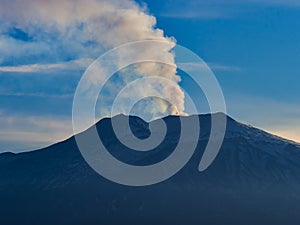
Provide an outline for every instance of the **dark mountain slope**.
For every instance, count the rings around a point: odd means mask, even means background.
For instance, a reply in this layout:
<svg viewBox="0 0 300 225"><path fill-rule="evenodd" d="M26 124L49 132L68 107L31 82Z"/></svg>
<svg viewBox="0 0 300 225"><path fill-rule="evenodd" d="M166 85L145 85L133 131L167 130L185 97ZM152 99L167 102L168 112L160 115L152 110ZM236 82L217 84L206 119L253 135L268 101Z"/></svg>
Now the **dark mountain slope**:
<svg viewBox="0 0 300 225"><path fill-rule="evenodd" d="M1 224L44 224L155 224L272 224L300 224L300 148L298 144L284 140L252 127L241 124L228 117L226 136L220 152L213 164L206 171L199 173L198 166L209 136L211 115L200 115L201 133L197 148L192 158L182 170L170 179L155 185L143 187L130 187L116 184L103 178L91 169L82 157L77 147L74 137L62 142L41 150L19 154L5 153L0 155L0 218ZM168 156L176 145L180 132L179 117L172 116L164 118L168 128L166 137L162 144L155 149L146 153L131 150L122 145L114 135L111 125L111 119L104 119L97 124L97 128L105 145L114 156L123 161L135 165L149 165L162 160ZM131 128L137 137L144 138L150 135L149 124L136 117L130 117ZM213 116L225 116L220 113ZM122 119L122 115L114 118Z"/></svg>

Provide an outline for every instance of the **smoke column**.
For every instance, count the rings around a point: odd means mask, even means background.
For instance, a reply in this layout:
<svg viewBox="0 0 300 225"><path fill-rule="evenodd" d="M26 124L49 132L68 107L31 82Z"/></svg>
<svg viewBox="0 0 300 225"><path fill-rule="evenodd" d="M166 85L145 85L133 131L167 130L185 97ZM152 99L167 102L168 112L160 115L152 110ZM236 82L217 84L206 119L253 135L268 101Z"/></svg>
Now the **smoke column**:
<svg viewBox="0 0 300 225"><path fill-rule="evenodd" d="M146 49L142 49L137 53L124 53L126 58L126 54L158 55L168 61L171 66L161 64L153 62L139 64L135 65L135 72L142 76L159 76L167 78L177 83L180 82L180 78L176 73L177 69L175 63L174 56L171 51L176 44L175 38L165 37L163 30L156 28L156 18L148 14L146 7L140 6L136 2L128 0L17 0L0 0L1 6L0 11L1 33L11 32L12 27L16 31L23 32L30 41L21 43L17 40L12 39L4 36L0 36L0 52L4 55L1 63L5 63L5 59L9 59L14 58L15 64L22 64L21 59L26 53L26 64L35 63L38 59L42 64L46 54L46 59L51 62L61 62L71 60L77 60L87 58L94 58L110 49L129 42L148 40L159 40L166 41L170 43L165 49L159 49L154 45ZM158 101L158 110L166 112L169 114L184 114L184 94L179 85L175 88L162 83L159 90L166 99L172 99L172 101L177 103L172 108L163 101ZM147 88L153 88L153 86L149 85L140 89L147 93Z"/></svg>

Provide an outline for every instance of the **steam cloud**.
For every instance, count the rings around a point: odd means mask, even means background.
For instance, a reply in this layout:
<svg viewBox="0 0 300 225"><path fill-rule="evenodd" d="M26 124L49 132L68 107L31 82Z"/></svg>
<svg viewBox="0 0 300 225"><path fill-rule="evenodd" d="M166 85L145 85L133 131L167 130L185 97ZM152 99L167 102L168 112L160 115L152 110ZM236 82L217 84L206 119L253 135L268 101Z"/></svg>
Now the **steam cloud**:
<svg viewBox="0 0 300 225"><path fill-rule="evenodd" d="M24 64L49 63L54 63L73 60L79 60L85 58L95 58L109 49L113 48L125 43L144 40L157 40L166 41L170 43L165 49L159 49L154 45L137 53L125 53L121 56L126 58L126 54L139 54L143 55L148 54L154 58L158 55L168 61L171 66L152 62L137 64L134 68L135 72L141 76L159 76L170 79L176 83L180 82L180 78L176 73L176 67L174 57L170 50L176 45L174 38L165 37L162 30L156 28L156 18L147 14L147 9L130 0L17 0L0 0L1 5L0 10L0 20L1 24L0 33L0 51L2 55L0 59L0 64L4 65L15 64L20 65ZM179 85L175 88L162 83L160 88L157 89L162 95L176 103L173 108L163 101L159 101L157 110L171 114L184 114L184 94ZM156 88L155 85L148 85L140 88L140 91L147 93L147 89Z"/></svg>

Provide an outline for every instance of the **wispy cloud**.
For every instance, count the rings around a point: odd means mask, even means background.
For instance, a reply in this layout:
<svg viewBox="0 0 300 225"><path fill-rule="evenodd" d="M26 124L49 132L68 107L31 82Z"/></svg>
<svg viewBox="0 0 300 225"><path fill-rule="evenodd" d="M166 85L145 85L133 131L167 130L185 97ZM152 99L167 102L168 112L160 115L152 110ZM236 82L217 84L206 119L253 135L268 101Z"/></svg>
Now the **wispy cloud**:
<svg viewBox="0 0 300 225"><path fill-rule="evenodd" d="M203 0L191 1L175 0L175 1L164 3L166 4L161 7L165 9L161 11L160 16L169 18L186 19L209 19L226 18L230 18L234 16L249 10L250 9L255 10L255 8L260 7L276 6L279 7L300 7L300 1L296 0L226 0L228 1L220 0L209 0L211 1Z"/></svg>
<svg viewBox="0 0 300 225"><path fill-rule="evenodd" d="M73 93L67 94L59 94L43 93L22 93L18 92L12 93L1 93L0 91L0 96L20 97L26 96L27 97L32 97L49 98L54 98L58 99L63 98L71 98L75 95ZM1 116L1 112L0 114Z"/></svg>
<svg viewBox="0 0 300 225"><path fill-rule="evenodd" d="M297 0L244 0L246 1L240 0L236 0L234 1L232 0L233 3L246 3L257 4L274 5L279 5L289 7L300 7L300 2Z"/></svg>
<svg viewBox="0 0 300 225"><path fill-rule="evenodd" d="M67 117L57 117L41 116L19 115L12 115L6 114L3 110L1 115L0 113L0 121L1 125L0 130L0 152L8 151L17 152L17 151L32 150L36 148L41 148L65 139L73 134L72 125L71 119Z"/></svg>
<svg viewBox="0 0 300 225"><path fill-rule="evenodd" d="M207 63L207 65L206 64L202 63L187 62L185 63L179 63L178 66L186 70L187 71L200 71L208 68L206 67L208 66L212 71L219 71L234 72L238 72L242 71L242 69L236 66L226 65L224 65L216 63Z"/></svg>
<svg viewBox="0 0 300 225"><path fill-rule="evenodd" d="M199 10L195 10L195 9L191 7L192 8L187 7L186 9L182 10L177 10L177 9L166 11L165 11L159 15L166 18L181 19L214 19L221 18L230 17L231 14L224 10L220 10L217 8L210 8Z"/></svg>
<svg viewBox="0 0 300 225"><path fill-rule="evenodd" d="M242 70L241 68L237 66L225 65L213 63L208 63L208 66L214 71L220 71L235 72L241 72Z"/></svg>
<svg viewBox="0 0 300 225"><path fill-rule="evenodd" d="M0 66L0 72L4 72L23 73L30 73L43 72L47 72L55 70L72 70L81 69L85 68L90 65L93 61L92 59L84 58L84 59L69 61L70 62L66 62L51 64L31 64L27 65L9 66Z"/></svg>

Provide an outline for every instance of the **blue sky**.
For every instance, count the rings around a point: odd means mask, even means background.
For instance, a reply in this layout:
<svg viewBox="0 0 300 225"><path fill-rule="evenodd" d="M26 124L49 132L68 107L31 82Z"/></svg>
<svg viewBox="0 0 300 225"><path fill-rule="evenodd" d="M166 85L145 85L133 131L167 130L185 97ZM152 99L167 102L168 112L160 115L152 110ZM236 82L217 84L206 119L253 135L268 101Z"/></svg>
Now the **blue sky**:
<svg viewBox="0 0 300 225"><path fill-rule="evenodd" d="M148 1L149 7L158 19L158 25L164 28L166 34L175 36L178 43L191 49L209 63L223 89L229 114L240 120L294 140L300 140L300 91L299 87L300 77L300 6L298 1L181 1L165 1L165 4L157 6L155 1Z"/></svg>
<svg viewBox="0 0 300 225"><path fill-rule="evenodd" d="M300 3L296 1L267 0L259 1L242 0L218 1L184 1L180 0L170 1L162 1L146 0L149 13L155 16L157 20L157 27L164 30L165 35L176 38L177 43L190 49L196 53L206 62L210 65L223 90L229 115L239 120L293 140L300 141L300 27ZM72 134L71 116L73 95L85 67L93 59L98 56L100 51L95 50L95 40L89 40L79 45L87 37L79 37L75 41L72 35L68 36L59 36L59 32L44 24L47 29L33 33L27 32L4 22L12 18L2 17L0 35L0 151L20 151L38 148L64 139ZM199 92L191 88L183 75L182 87L189 90L196 99ZM5 7L10 7L0 2ZM82 28L78 27L77 32Z"/></svg>

